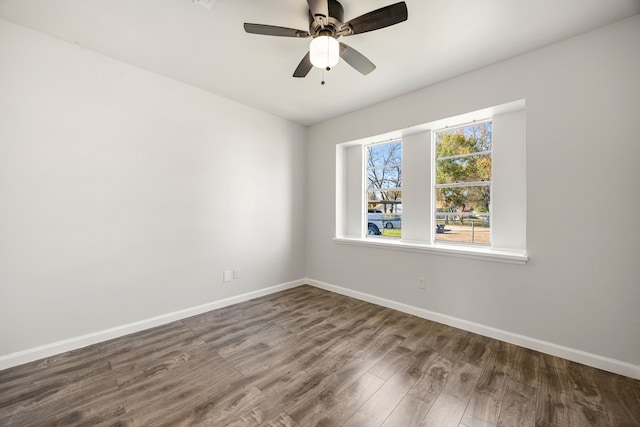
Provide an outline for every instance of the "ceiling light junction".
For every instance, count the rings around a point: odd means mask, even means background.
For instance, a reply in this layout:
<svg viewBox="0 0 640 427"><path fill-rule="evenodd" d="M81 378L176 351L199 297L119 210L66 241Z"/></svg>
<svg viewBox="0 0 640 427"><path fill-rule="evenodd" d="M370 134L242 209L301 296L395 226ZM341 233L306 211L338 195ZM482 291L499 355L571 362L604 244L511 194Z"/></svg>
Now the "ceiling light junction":
<svg viewBox="0 0 640 427"><path fill-rule="evenodd" d="M192 3L198 4L199 5L206 9L210 10L215 2L215 0L192 0Z"/></svg>

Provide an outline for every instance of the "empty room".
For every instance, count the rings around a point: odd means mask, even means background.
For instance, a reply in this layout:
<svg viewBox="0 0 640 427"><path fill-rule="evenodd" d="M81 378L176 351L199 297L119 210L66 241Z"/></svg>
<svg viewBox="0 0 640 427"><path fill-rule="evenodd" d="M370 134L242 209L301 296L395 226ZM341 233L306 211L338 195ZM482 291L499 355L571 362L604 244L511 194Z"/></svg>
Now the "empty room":
<svg viewBox="0 0 640 427"><path fill-rule="evenodd" d="M0 426L105 425L477 427L494 426L640 426L640 0L368 0L0 0Z"/></svg>

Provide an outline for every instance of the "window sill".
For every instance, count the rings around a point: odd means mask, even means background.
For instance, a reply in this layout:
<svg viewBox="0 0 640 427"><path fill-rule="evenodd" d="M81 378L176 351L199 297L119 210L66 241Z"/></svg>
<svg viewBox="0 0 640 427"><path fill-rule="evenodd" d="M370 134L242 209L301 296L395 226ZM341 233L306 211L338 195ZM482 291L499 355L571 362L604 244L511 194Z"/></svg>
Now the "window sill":
<svg viewBox="0 0 640 427"><path fill-rule="evenodd" d="M522 250L500 249L495 248L445 244L440 243L432 244L420 242L404 241L399 239L389 240L377 238L364 238L349 236L340 236L333 239L336 243L350 245L381 248L404 251L426 253L446 256L450 256L515 264L525 264L528 260L527 252Z"/></svg>

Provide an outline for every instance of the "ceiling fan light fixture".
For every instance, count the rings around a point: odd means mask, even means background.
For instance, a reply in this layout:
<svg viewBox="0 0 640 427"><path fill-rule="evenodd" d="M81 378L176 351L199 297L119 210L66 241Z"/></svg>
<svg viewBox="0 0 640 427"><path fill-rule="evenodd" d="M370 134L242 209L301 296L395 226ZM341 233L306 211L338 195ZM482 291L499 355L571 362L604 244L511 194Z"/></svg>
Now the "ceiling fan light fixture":
<svg viewBox="0 0 640 427"><path fill-rule="evenodd" d="M316 37L311 41L310 48L310 62L316 67L325 69L333 67L339 62L339 42L333 37L324 35Z"/></svg>
<svg viewBox="0 0 640 427"><path fill-rule="evenodd" d="M271 25L252 23L244 23L244 28L247 33L281 37L304 38L312 37L309 50L302 59L293 73L294 78L305 78L314 66L323 69L329 69L337 64L341 59L363 75L367 75L375 70L376 66L365 56L353 48L342 42L338 43L338 38L374 31L404 22L408 19L408 14L406 2L402 1L377 9L347 21L343 19L344 9L338 0L307 0L308 6L309 31Z"/></svg>

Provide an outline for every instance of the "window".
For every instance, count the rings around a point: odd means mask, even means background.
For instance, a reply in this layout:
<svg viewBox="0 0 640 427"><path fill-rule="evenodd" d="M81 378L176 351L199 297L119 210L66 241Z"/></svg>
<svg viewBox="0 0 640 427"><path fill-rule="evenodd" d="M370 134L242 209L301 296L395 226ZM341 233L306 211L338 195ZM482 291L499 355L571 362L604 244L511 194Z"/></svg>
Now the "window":
<svg viewBox="0 0 640 427"><path fill-rule="evenodd" d="M490 245L492 166L492 123L488 121L434 132L435 166L434 211L435 241L442 241L486 245Z"/></svg>
<svg viewBox="0 0 640 427"><path fill-rule="evenodd" d="M526 112L524 99L455 116L435 120L411 127L336 144L336 191L335 242L346 244L522 264L527 261L526 242Z"/></svg>
<svg viewBox="0 0 640 427"><path fill-rule="evenodd" d="M366 156L366 195L365 200L367 216L367 235L401 238L402 210L402 141L396 140L390 142L367 145L364 151Z"/></svg>

